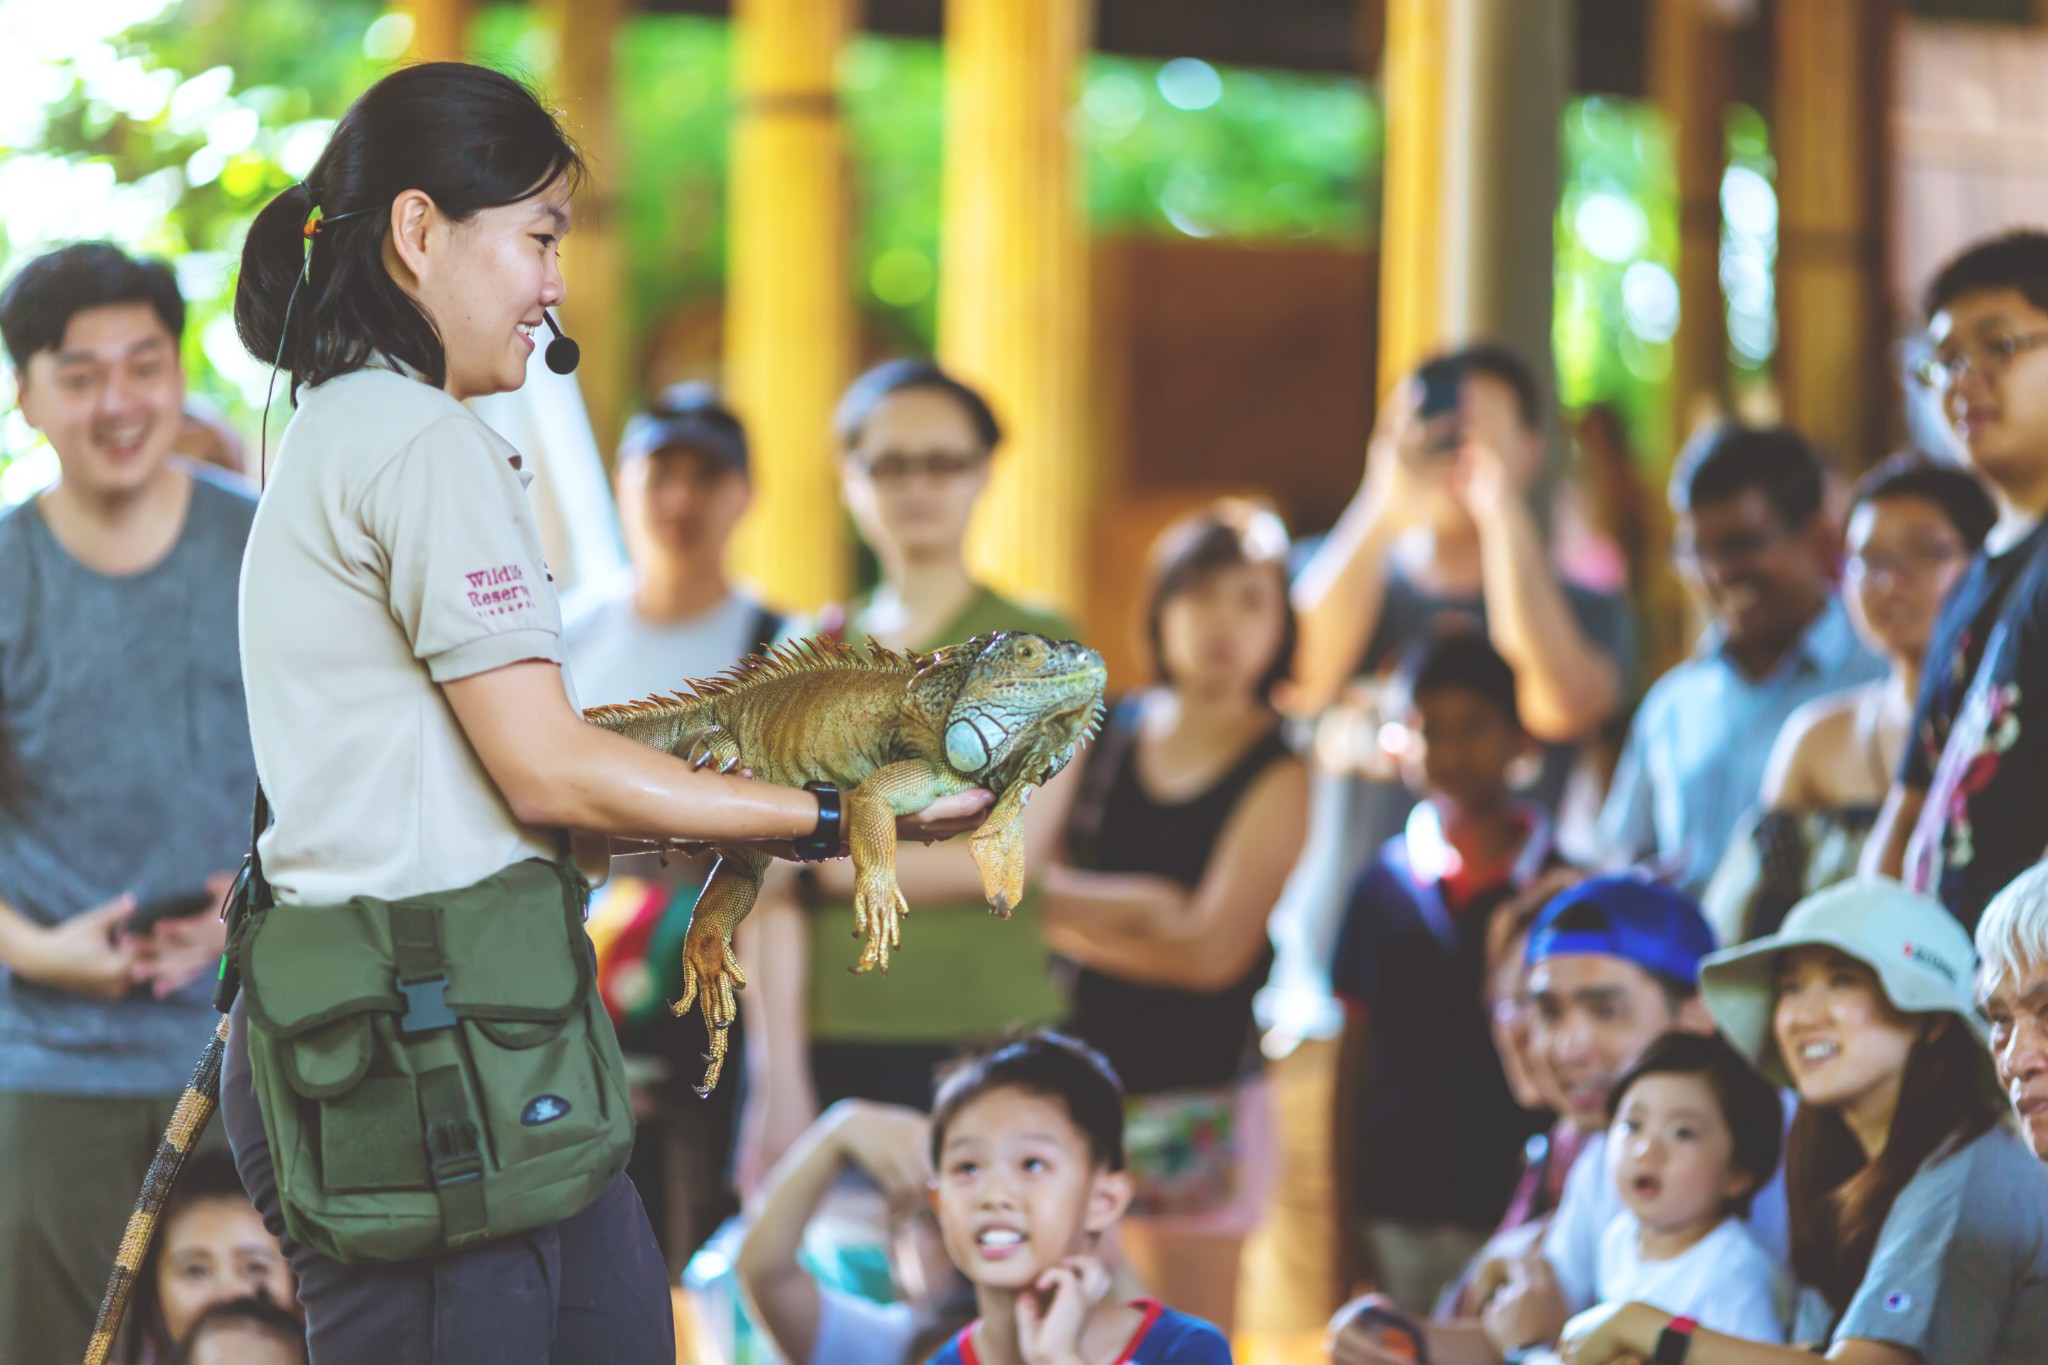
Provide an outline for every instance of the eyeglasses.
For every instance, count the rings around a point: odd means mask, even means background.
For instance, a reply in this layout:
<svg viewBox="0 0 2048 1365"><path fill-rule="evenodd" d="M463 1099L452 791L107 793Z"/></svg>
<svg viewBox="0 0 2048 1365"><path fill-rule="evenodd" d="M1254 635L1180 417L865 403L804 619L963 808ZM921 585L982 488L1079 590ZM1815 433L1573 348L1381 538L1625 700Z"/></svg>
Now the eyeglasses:
<svg viewBox="0 0 2048 1365"><path fill-rule="evenodd" d="M1940 545L1927 544L1903 547L1896 552L1866 551L1850 555L1845 562L1844 573L1850 580L1864 580L1888 577L1896 581L1924 578L1960 557L1964 552L1960 546L1952 544Z"/></svg>
<svg viewBox="0 0 2048 1365"><path fill-rule="evenodd" d="M1975 345L1961 344L1939 351L1919 363L1913 370L1914 379L1927 388L1938 393L1950 391L1972 372L1991 377L2003 375L2021 353L2048 343L2048 330L2028 333L2003 333L1994 335Z"/></svg>
<svg viewBox="0 0 2048 1365"><path fill-rule="evenodd" d="M870 457L852 456L852 464L876 484L898 484L919 476L944 482L962 476L980 467L988 458L986 452L962 452L954 451L916 455L900 452L883 452Z"/></svg>

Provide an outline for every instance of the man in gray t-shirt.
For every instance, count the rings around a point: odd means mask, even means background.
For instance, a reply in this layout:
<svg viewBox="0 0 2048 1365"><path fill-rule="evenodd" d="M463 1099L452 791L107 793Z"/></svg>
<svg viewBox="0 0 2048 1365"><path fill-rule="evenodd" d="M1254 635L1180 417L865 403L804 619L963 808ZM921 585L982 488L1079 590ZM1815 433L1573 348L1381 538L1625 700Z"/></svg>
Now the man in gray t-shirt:
<svg viewBox="0 0 2048 1365"><path fill-rule="evenodd" d="M106 245L60 250L26 265L0 296L0 327L15 370L22 414L52 442L62 478L34 500L0 514L0 1148L10 1167L0 1198L0 1361L62 1361L82 1354L128 1211L164 1124L216 1022L209 991L224 934L213 908L247 846L254 772L236 648L237 577L255 502L241 486L170 458L181 427L185 383L177 352L184 310L167 267L132 260ZM186 913L143 928L136 911L183 900Z"/></svg>

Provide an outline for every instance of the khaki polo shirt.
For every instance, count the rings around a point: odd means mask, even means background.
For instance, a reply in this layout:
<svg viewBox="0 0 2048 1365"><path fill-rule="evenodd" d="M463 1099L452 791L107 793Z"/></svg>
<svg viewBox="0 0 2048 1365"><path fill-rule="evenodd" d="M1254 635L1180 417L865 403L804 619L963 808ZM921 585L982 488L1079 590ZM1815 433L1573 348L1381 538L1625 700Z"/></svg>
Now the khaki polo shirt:
<svg viewBox="0 0 2048 1365"><path fill-rule="evenodd" d="M561 661L561 623L517 451L447 393L388 369L365 369L303 391L254 519L241 579L239 633L256 764L276 817L261 846L264 868L282 904L334 904L356 895L399 897L466 886L524 858L557 854L557 834L517 822L467 741L439 685L525 660Z"/></svg>

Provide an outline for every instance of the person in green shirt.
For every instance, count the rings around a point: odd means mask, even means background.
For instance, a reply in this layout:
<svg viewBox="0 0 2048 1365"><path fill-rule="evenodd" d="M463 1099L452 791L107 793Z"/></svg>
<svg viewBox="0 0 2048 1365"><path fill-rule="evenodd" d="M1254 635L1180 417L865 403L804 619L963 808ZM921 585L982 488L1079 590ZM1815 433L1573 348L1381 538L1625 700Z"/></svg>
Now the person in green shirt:
<svg viewBox="0 0 2048 1365"><path fill-rule="evenodd" d="M1036 894L1032 889L1007 923L991 919L967 846L902 844L897 854L897 876L913 914L887 976L853 974L852 866L843 860L772 875L744 928L740 951L754 986L746 1001L750 1042L737 1180L748 1191L826 1105L851 1098L929 1109L935 1068L960 1050L1060 1018L1065 1004L1045 948ZM863 374L847 391L836 416L843 500L863 540L877 557L881 580L872 591L794 631L923 652L997 630L1023 630L1067 640L1074 627L1058 615L1010 601L970 575L965 554L971 518L988 482L1002 431L986 399L929 361L894 360ZM1070 797L1064 776L1035 793L1024 815L1031 872L1053 851Z"/></svg>

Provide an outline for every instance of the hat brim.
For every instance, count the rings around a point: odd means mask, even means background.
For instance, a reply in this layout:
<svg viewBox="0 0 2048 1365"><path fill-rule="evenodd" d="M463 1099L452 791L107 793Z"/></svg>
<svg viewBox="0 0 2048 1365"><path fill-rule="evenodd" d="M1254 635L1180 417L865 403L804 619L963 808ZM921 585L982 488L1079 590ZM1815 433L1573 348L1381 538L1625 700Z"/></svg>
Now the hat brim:
<svg viewBox="0 0 2048 1365"><path fill-rule="evenodd" d="M1827 947L1871 968L1891 1005L1905 1014L1946 1013L1958 1016L1982 1045L1989 1046L1989 1031L1981 1015L1961 1002L1921 989L1918 976L1907 976L1887 962L1872 962L1869 944L1841 931L1823 929L1802 933L1772 935L1713 954L1701 963L1700 992L1721 1033L1769 1079L1780 1086L1793 1086L1776 1047L1773 1030L1775 1007L1775 960L1780 953L1803 947Z"/></svg>

